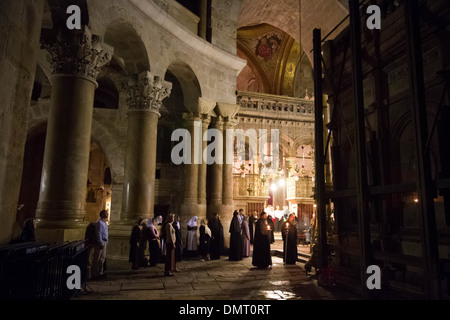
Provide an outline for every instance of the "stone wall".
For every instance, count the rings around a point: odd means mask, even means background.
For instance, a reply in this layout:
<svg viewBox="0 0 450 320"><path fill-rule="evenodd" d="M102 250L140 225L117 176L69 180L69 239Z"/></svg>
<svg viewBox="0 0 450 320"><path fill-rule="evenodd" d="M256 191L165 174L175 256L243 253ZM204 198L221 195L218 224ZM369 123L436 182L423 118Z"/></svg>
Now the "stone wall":
<svg viewBox="0 0 450 320"><path fill-rule="evenodd" d="M6 0L1 2L0 19L0 94L1 98L0 107L0 210L0 243L7 243L11 238L16 216L22 171L22 164L26 133L28 118L28 111L36 68L37 52L39 48L39 40L44 0Z"/></svg>

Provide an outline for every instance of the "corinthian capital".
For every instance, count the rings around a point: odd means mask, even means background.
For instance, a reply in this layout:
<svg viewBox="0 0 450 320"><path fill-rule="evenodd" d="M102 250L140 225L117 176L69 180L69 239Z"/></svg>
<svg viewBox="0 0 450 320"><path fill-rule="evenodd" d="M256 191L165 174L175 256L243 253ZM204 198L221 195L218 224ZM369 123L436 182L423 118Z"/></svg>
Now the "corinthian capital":
<svg viewBox="0 0 450 320"><path fill-rule="evenodd" d="M48 51L51 57L51 63L53 74L64 74L75 75L85 77L95 82L97 76L100 71L101 67L110 62L114 49L110 46L101 42L99 36L93 35L87 26L80 30L62 30L58 32L52 31L43 35L42 47Z"/></svg>
<svg viewBox="0 0 450 320"><path fill-rule="evenodd" d="M153 76L150 72L146 71L139 74L137 78L123 83L122 87L126 92L128 96L127 100L130 110L147 110L159 113L163 100L170 95L172 87L172 83L164 81L158 76Z"/></svg>

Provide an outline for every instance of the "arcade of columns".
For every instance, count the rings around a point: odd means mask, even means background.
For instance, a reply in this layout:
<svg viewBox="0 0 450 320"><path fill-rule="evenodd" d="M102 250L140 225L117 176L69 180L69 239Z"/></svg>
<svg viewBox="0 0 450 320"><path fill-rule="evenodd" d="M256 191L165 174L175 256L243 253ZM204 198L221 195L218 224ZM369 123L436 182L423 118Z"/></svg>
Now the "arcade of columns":
<svg viewBox="0 0 450 320"><path fill-rule="evenodd" d="M96 77L102 67L111 60L114 49L105 43L101 43L96 35L92 35L87 26L82 30L44 35L44 47L51 54L53 67L51 105L49 112L40 194L36 215L39 240L64 241L84 238L85 219L86 185L88 173L94 94L97 85ZM127 94L128 110L128 129L122 202L121 219L110 226L110 256L126 256L130 227L140 216L148 218L154 216L157 131L162 101L171 94L172 84L146 71L124 80L123 89ZM216 212L233 212L233 168L231 164L213 164L211 168L211 198L208 206L206 195L207 165L203 160L202 164L185 165L185 192L180 214L182 221L187 221L196 214L200 219ZM187 130L191 133L192 145L194 145L194 130L199 129L202 135L210 126L223 132L237 124L235 116L240 106L223 103L218 103L199 97L197 105L188 109L195 112L183 114ZM207 141L201 141L202 150L206 147ZM225 148L227 143L225 139L219 148ZM195 128L200 124L202 128Z"/></svg>

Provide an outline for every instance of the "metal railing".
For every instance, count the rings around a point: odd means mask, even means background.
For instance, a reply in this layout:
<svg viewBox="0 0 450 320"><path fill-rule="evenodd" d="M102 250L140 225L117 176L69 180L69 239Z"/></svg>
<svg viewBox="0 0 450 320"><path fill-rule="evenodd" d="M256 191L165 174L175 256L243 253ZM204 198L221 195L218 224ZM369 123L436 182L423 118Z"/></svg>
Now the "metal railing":
<svg viewBox="0 0 450 320"><path fill-rule="evenodd" d="M82 288L86 283L87 267L89 252L91 248L84 239L79 241L69 242L61 244L37 243L32 242L9 245L0 247L0 299L13 300L49 300L70 299L80 290L68 288L66 283L69 276L66 271L69 266L74 265L80 267L80 283Z"/></svg>

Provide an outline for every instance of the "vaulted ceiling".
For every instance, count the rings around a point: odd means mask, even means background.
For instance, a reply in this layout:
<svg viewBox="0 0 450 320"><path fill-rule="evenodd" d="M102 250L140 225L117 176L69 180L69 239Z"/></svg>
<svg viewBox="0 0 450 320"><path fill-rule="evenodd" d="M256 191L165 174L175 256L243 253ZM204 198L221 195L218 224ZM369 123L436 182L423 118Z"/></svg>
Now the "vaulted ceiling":
<svg viewBox="0 0 450 320"><path fill-rule="evenodd" d="M348 9L342 4L346 1L330 0L244 0L237 22L237 28L252 26L262 24L269 24L285 32L297 41L301 43L306 53L312 63L312 54L310 53L313 47L312 35L315 28L321 28L323 37L327 34L348 15ZM330 40L346 27L346 22L340 27L330 36Z"/></svg>
<svg viewBox="0 0 450 320"><path fill-rule="evenodd" d="M309 95L313 94L312 75L312 66L313 30L317 28L322 29L322 38L335 28L348 14L348 10L345 5L346 1L330 0L244 0L237 20L237 52L240 57L247 60L247 65L238 77L238 89L242 90L300 97L305 97L309 89ZM329 36L330 40L347 26L346 21Z"/></svg>

